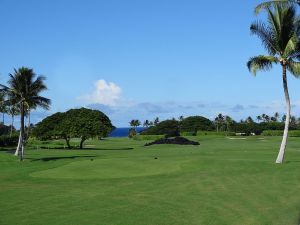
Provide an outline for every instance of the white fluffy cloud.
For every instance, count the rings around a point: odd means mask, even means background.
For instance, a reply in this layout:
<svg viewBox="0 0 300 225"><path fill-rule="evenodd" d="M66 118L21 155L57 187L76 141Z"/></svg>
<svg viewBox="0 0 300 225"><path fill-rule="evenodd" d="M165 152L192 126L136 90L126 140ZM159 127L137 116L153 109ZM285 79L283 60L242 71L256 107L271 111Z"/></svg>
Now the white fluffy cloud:
<svg viewBox="0 0 300 225"><path fill-rule="evenodd" d="M120 99L122 90L119 86L112 82L106 82L106 81L102 79L95 82L94 87L95 88L92 92L92 93L79 97L80 100L84 100L86 103L91 104L100 104L110 106L115 106L118 102Z"/></svg>

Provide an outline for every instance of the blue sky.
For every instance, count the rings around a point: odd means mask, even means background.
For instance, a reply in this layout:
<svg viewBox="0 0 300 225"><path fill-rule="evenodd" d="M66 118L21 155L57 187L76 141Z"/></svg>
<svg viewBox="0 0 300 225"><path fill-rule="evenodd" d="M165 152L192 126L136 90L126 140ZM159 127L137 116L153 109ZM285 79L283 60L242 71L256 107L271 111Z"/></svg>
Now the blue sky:
<svg viewBox="0 0 300 225"><path fill-rule="evenodd" d="M259 73L256 78L250 74L245 65L250 56L261 54L265 52L258 39L250 35L249 28L251 22L257 20L252 10L261 1L253 0L249 1L231 0L227 1L161 0L42 0L0 0L0 29L1 33L0 44L0 82L5 83L10 72L21 66L32 67L37 74L46 75L49 90L43 94L52 99L51 112L39 111L34 114L34 121L38 121L48 114L82 106L88 106L100 109L106 112L116 126L127 126L130 119L150 120L158 116L162 119L192 115L203 115L212 119L219 112L231 115L235 120L264 113L284 112L284 98L279 67L267 73ZM290 76L289 83L294 115L300 116L300 81Z"/></svg>

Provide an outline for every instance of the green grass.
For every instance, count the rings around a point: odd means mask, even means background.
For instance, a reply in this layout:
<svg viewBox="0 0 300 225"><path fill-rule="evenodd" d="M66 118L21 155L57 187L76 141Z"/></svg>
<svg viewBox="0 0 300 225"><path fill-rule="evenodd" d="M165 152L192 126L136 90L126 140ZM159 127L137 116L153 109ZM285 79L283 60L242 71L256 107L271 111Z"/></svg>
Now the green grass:
<svg viewBox="0 0 300 225"><path fill-rule="evenodd" d="M287 150L286 164L282 165L274 165L281 137L252 137L233 139L225 137L202 136L192 138L200 141L201 146L160 146L142 147L146 140L111 139L100 141L87 141L86 146L90 149L80 150L39 150L41 146L56 147L63 146L63 142L34 143L30 145L25 162L20 162L11 154L0 150L0 225L7 225L196 225L299 225L300 205L300 138L290 138Z"/></svg>

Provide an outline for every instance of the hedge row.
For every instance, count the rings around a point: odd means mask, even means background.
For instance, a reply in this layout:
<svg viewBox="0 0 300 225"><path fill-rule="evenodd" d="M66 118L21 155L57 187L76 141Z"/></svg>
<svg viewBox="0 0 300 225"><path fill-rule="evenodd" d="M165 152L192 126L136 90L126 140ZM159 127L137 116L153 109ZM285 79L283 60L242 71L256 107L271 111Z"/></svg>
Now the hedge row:
<svg viewBox="0 0 300 225"><path fill-rule="evenodd" d="M266 130L264 131L263 131L262 135L265 136L282 136L283 134L283 130ZM290 131L289 132L289 137L300 137L300 130L292 130Z"/></svg>
<svg viewBox="0 0 300 225"><path fill-rule="evenodd" d="M18 134L15 134L10 137L10 135L4 135L0 136L0 147L7 147L16 146L18 144L19 136Z"/></svg>

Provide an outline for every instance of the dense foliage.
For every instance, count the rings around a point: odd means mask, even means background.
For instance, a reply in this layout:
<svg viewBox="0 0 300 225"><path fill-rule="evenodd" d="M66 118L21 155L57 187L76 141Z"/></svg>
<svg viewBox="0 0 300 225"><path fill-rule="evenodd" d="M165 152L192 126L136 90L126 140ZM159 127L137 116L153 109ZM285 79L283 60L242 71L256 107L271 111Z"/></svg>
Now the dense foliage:
<svg viewBox="0 0 300 225"><path fill-rule="evenodd" d="M44 119L44 120L37 124L33 131L33 135L39 139L43 140L61 138L65 139L68 147L71 148L69 141L70 141L70 138L81 138L80 147L82 150L84 141L90 138L99 137L97 138L107 137L114 127L111 123L110 119L103 113L97 110L93 110L84 108L78 109L72 109L64 113L57 113Z"/></svg>
<svg viewBox="0 0 300 225"><path fill-rule="evenodd" d="M13 128L14 131L15 129L16 128L9 126L7 126L2 123L0 123L0 135L7 135L11 132L11 128Z"/></svg>
<svg viewBox="0 0 300 225"><path fill-rule="evenodd" d="M182 135L193 136L198 135L202 135L208 132L210 135L213 130L217 134L222 133L220 134L234 135L238 134L243 135L249 135L253 134L258 135L262 134L266 130L277 130L282 131L284 127L284 123L285 117L279 120L279 114L277 113L273 116L269 116L265 114L256 117L258 122L256 122L250 117L247 118L238 122L234 120L228 116L224 116L220 114L212 121L204 117L200 116L193 116L182 119L178 121L174 119L172 120L166 120L161 122L156 125L152 125L142 132L140 133L143 135L167 135L176 131L179 131ZM290 126L290 130L300 130L300 118L296 119L296 118L292 116Z"/></svg>
<svg viewBox="0 0 300 225"><path fill-rule="evenodd" d="M167 120L157 123L157 125L152 126L145 130L141 132L141 134L150 135L167 135L176 133L179 131L179 127L180 123L176 120Z"/></svg>
<svg viewBox="0 0 300 225"><path fill-rule="evenodd" d="M213 122L206 118L201 116L192 116L186 118L181 121L180 122L180 131L183 132L187 132L204 131L209 131L214 130L214 126Z"/></svg>
<svg viewBox="0 0 300 225"><path fill-rule="evenodd" d="M17 134L13 134L15 135L1 135L0 138L0 147L7 147L16 146L18 142L19 139L19 135Z"/></svg>

